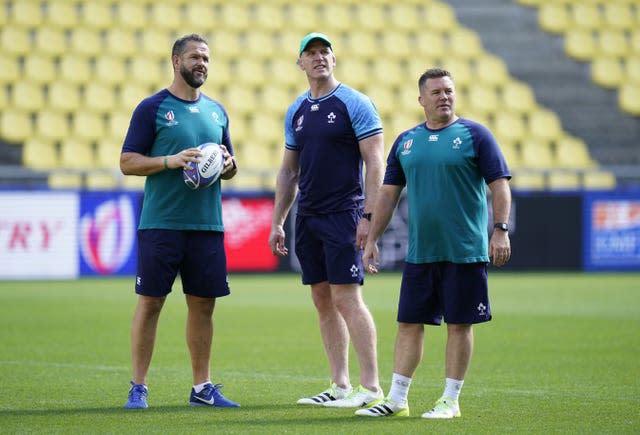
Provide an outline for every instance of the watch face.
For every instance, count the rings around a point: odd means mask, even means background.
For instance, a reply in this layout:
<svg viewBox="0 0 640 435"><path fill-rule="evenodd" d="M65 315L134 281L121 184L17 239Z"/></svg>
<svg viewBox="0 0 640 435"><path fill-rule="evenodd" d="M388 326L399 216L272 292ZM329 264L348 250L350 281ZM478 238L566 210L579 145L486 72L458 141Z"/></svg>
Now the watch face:
<svg viewBox="0 0 640 435"><path fill-rule="evenodd" d="M508 225L505 223L498 223L494 225L494 228L500 229L504 231L507 231L508 229Z"/></svg>

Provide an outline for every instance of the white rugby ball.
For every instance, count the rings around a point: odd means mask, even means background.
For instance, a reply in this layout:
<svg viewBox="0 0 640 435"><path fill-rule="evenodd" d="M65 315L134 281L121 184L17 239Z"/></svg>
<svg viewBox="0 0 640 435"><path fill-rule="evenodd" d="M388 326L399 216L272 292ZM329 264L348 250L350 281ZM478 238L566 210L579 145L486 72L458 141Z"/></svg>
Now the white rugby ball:
<svg viewBox="0 0 640 435"><path fill-rule="evenodd" d="M202 153L199 163L192 162L189 164L190 168L183 170L183 179L187 186L193 189L205 188L216 182L220 176L224 167L224 162L223 151L219 144L213 143L205 143L198 147Z"/></svg>

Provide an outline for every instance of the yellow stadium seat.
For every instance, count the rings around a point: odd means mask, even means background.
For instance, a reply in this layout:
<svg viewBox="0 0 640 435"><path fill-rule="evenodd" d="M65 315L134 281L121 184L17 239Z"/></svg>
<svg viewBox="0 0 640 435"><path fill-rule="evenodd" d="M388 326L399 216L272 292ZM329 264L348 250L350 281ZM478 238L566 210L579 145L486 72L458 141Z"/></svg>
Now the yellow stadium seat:
<svg viewBox="0 0 640 435"><path fill-rule="evenodd" d="M308 29L311 23L321 22L321 15L319 11L318 5L304 2L288 2L284 4L285 14L287 24L287 28L291 28L299 30L300 36L296 34L297 40L301 39L304 34L308 33ZM295 52L295 44L292 49L292 52Z"/></svg>
<svg viewBox="0 0 640 435"><path fill-rule="evenodd" d="M112 26L113 22L112 4L108 2L101 2L90 0L86 0L81 3L82 18L81 20L83 25L89 28L94 29L102 30L110 28Z"/></svg>
<svg viewBox="0 0 640 435"><path fill-rule="evenodd" d="M416 52L422 57L427 56L431 59L439 59L445 56L446 51L444 38L440 33L434 32L417 32L414 36Z"/></svg>
<svg viewBox="0 0 640 435"><path fill-rule="evenodd" d="M640 55L631 55L625 58L624 67L625 81L632 83L640 84Z"/></svg>
<svg viewBox="0 0 640 435"><path fill-rule="evenodd" d="M94 170L85 174L84 187L90 190L110 190L114 189L118 187L118 178L116 178L118 173L114 171Z"/></svg>
<svg viewBox="0 0 640 435"><path fill-rule="evenodd" d="M117 12L115 20L117 25L124 29L135 30L142 29L146 26L147 18L146 4L142 2L134 0L121 0L117 2Z"/></svg>
<svg viewBox="0 0 640 435"><path fill-rule="evenodd" d="M3 55L22 55L28 53L31 49L31 39L29 29L19 27L12 25L4 25L0 30L0 49Z"/></svg>
<svg viewBox="0 0 640 435"><path fill-rule="evenodd" d="M622 110L632 115L636 116L640 116L640 83L626 83L621 86L619 90L618 99L618 103Z"/></svg>
<svg viewBox="0 0 640 435"><path fill-rule="evenodd" d="M48 185L51 189L72 190L81 190L83 186L83 178L81 173L76 172L60 171L59 170L50 173L48 177Z"/></svg>
<svg viewBox="0 0 640 435"><path fill-rule="evenodd" d="M548 189L553 190L577 190L581 188L582 184L578 173L573 171L559 170L550 171L547 177L547 185Z"/></svg>
<svg viewBox="0 0 640 435"><path fill-rule="evenodd" d="M150 24L158 28L173 31L178 31L183 25L180 8L180 4L169 2L150 2L149 16Z"/></svg>
<svg viewBox="0 0 640 435"><path fill-rule="evenodd" d="M9 99L7 89L5 86L0 86L0 113L9 107Z"/></svg>
<svg viewBox="0 0 640 435"><path fill-rule="evenodd" d="M243 48L242 52L252 57L267 58L273 57L276 52L275 43L275 36L267 30L254 30L254 31L243 34L242 40L243 44Z"/></svg>
<svg viewBox="0 0 640 435"><path fill-rule="evenodd" d="M221 28L230 30L231 31L243 31L249 29L252 25L249 10L245 5L233 2L225 2L220 5L220 14L218 18L220 22L218 24Z"/></svg>
<svg viewBox="0 0 640 435"><path fill-rule="evenodd" d="M593 35L591 30L577 29L570 29L565 33L564 48L568 56L579 61L586 61L592 59L596 51L596 48Z"/></svg>
<svg viewBox="0 0 640 435"><path fill-rule="evenodd" d="M510 80L509 72L505 63L502 59L494 55L487 53L477 58L474 63L474 67L477 77L482 83L491 85L502 86Z"/></svg>
<svg viewBox="0 0 640 435"><path fill-rule="evenodd" d="M127 78L127 66L124 60L112 55L106 54L96 58L94 68L95 78L99 81L105 84L116 85L124 82Z"/></svg>
<svg viewBox="0 0 640 435"><path fill-rule="evenodd" d="M126 190L135 191L141 191L144 189L144 185L146 180L146 176L123 176L120 182L121 187Z"/></svg>
<svg viewBox="0 0 640 435"><path fill-rule="evenodd" d="M48 170L56 168L59 166L59 158L57 149L53 141L44 139L39 137L31 136L23 143L22 150L22 163L25 167L36 170Z"/></svg>
<svg viewBox="0 0 640 435"><path fill-rule="evenodd" d="M47 0L47 23L55 27L65 29L70 29L74 27L78 24L78 7L76 3L65 0Z"/></svg>
<svg viewBox="0 0 640 435"><path fill-rule="evenodd" d="M35 28L41 25L43 21L43 8L40 2L27 1L23 0L24 1L18 1L12 2L12 22L18 25L30 28Z"/></svg>
<svg viewBox="0 0 640 435"><path fill-rule="evenodd" d="M515 190L534 191L541 191L546 189L546 178L544 173L540 171L533 171L520 169L514 173L512 179L510 180L510 184Z"/></svg>
<svg viewBox="0 0 640 435"><path fill-rule="evenodd" d="M232 75L237 82L237 83L252 86L261 85L267 72L265 62L261 59L253 57L242 57L234 60L231 64L231 71Z"/></svg>
<svg viewBox="0 0 640 435"><path fill-rule="evenodd" d="M514 80L510 80L501 87L500 94L500 99L501 103L506 109L520 113L526 113L536 109L537 103L532 90L528 85Z"/></svg>
<svg viewBox="0 0 640 435"><path fill-rule="evenodd" d="M626 36L623 30L611 29L603 29L598 32L597 39L597 51L603 55L624 57L630 53L630 48L628 44Z"/></svg>
<svg viewBox="0 0 640 435"><path fill-rule="evenodd" d="M390 9L390 14L385 18L391 22L393 27L405 32L416 31L420 30L421 26L421 21L419 11L415 4L395 3Z"/></svg>
<svg viewBox="0 0 640 435"><path fill-rule="evenodd" d="M18 143L23 141L32 135L33 127L32 119L29 113L14 108L11 110L6 110L0 113L0 136L7 141L15 143Z"/></svg>
<svg viewBox="0 0 640 435"><path fill-rule="evenodd" d="M265 110L274 113L280 113L282 120L283 120L286 109L293 101L296 96L288 87L280 86L275 86L268 84L259 88L258 99L260 110ZM280 127L282 130L282 121Z"/></svg>
<svg viewBox="0 0 640 435"><path fill-rule="evenodd" d="M533 111L528 114L528 125L529 135L535 138L539 138L543 140L553 141L561 137L563 133L562 130L561 123L557 115L552 111L542 108L538 108L537 110Z"/></svg>
<svg viewBox="0 0 640 435"><path fill-rule="evenodd" d="M521 142L520 151L520 160L523 167L528 169L547 170L555 167L555 158L550 143L546 141L538 139L526 139Z"/></svg>
<svg viewBox="0 0 640 435"><path fill-rule="evenodd" d="M93 76L90 59L84 55L70 53L61 57L58 65L59 80L56 82L62 81L66 83L79 84L86 84Z"/></svg>
<svg viewBox="0 0 640 435"><path fill-rule="evenodd" d="M425 5L425 18L423 26L431 31L441 31L439 32L447 31L458 26L458 22L453 8L445 2L435 1Z"/></svg>
<svg viewBox="0 0 640 435"><path fill-rule="evenodd" d="M413 51L410 36L402 32L383 32L380 36L380 41L379 46L381 51L385 53L389 58L399 59L403 61L413 56Z"/></svg>
<svg viewBox="0 0 640 435"><path fill-rule="evenodd" d="M106 113L110 112L116 108L116 92L114 87L106 83L97 81L95 82L91 82L86 85L85 84L82 102L83 104L83 109L92 111L98 113Z"/></svg>
<svg viewBox="0 0 640 435"><path fill-rule="evenodd" d="M60 162L59 167L67 169L75 169L86 170L94 168L96 163L90 143L75 139L69 138L60 142Z"/></svg>
<svg viewBox="0 0 640 435"><path fill-rule="evenodd" d="M0 58L0 84L5 85L15 81L19 79L21 74L19 64L19 58L9 55L3 54Z"/></svg>
<svg viewBox="0 0 640 435"><path fill-rule="evenodd" d="M482 55L484 51L481 40L477 33L466 28L462 27L452 28L449 32L447 40L449 49L451 50L451 54L458 57L473 59L477 58Z"/></svg>
<svg viewBox="0 0 640 435"><path fill-rule="evenodd" d="M594 3L576 1L571 3L570 9L571 11L571 17L573 26L584 29L597 29L601 28L603 24L603 20L599 10L599 6Z"/></svg>
<svg viewBox="0 0 640 435"><path fill-rule="evenodd" d="M269 113L263 112L256 112L250 116L248 125L249 129L249 137L251 143L260 144L261 147L278 144L283 141L283 124L280 118ZM265 164L273 159L267 159L257 163Z"/></svg>
<svg viewBox="0 0 640 435"><path fill-rule="evenodd" d="M475 76L473 72L469 61L453 57L443 59L443 60L441 65L432 65L435 67L442 67L450 72L454 81L456 88L466 88L473 84L475 86Z"/></svg>
<svg viewBox="0 0 640 435"><path fill-rule="evenodd" d="M68 136L70 130L69 127L69 122L66 113L52 109L46 109L38 112L35 121L35 132L39 137L53 141L58 141L63 139Z"/></svg>
<svg viewBox="0 0 640 435"><path fill-rule="evenodd" d="M603 2L602 7L603 7L604 21L605 26L609 28L616 28L618 29L631 30L639 24L634 20L634 15L633 0L626 2ZM637 12L637 5L636 7L636 14Z"/></svg>
<svg viewBox="0 0 640 435"><path fill-rule="evenodd" d="M103 54L103 49L100 34L96 30L83 26L77 26L72 29L70 33L70 45L73 53L83 55L89 57Z"/></svg>
<svg viewBox="0 0 640 435"><path fill-rule="evenodd" d="M54 58L50 56L34 53L24 57L23 65L24 73L23 79L39 85L53 82L56 78L57 74L56 67L56 63Z"/></svg>
<svg viewBox="0 0 640 435"><path fill-rule="evenodd" d="M43 108L45 104L45 92L43 87L30 81L20 80L13 83L11 87L12 90L11 95L11 102L14 108L27 111L35 112Z"/></svg>
<svg viewBox="0 0 640 435"><path fill-rule="evenodd" d="M557 3L544 0L540 0L542 4L540 4L538 11L538 23L541 28L549 33L562 34L570 27L571 23L570 15L566 3L561 2Z"/></svg>
<svg viewBox="0 0 640 435"><path fill-rule="evenodd" d="M371 71L374 82L381 83L388 87L391 86L399 86L404 84L405 75L401 61L396 59L389 58L389 57L380 56L371 61L372 72Z"/></svg>
<svg viewBox="0 0 640 435"><path fill-rule="evenodd" d="M239 116L243 116L252 112L257 98L256 94L253 89L247 86L229 86L224 91L221 101L230 114L232 122L238 122L235 118Z"/></svg>
<svg viewBox="0 0 640 435"><path fill-rule="evenodd" d="M239 37L237 32L226 31L225 29L217 29L212 33L212 37L209 42L211 47L213 62L220 61L219 57L223 57L227 60L236 59L242 52L242 50Z"/></svg>
<svg viewBox="0 0 640 435"><path fill-rule="evenodd" d="M254 23L253 28L264 29L271 31L279 30L288 25L288 24L285 20L285 15L283 6L281 4L268 2L259 2L254 5L252 19Z"/></svg>
<svg viewBox="0 0 640 435"><path fill-rule="evenodd" d="M165 75L161 69L161 63L157 58L143 55L139 55L131 58L128 65L129 71L125 79L126 82L132 81L139 86L142 85L167 86L173 78ZM169 60L163 60L162 62L166 62Z"/></svg>
<svg viewBox="0 0 640 435"><path fill-rule="evenodd" d="M499 111L494 114L494 132L501 144L503 140L510 142L519 141L525 137L526 133L526 128L524 119L520 114L508 111Z"/></svg>
<svg viewBox="0 0 640 435"><path fill-rule="evenodd" d="M337 62L335 70L335 74L340 80L357 89L359 89L370 82L368 75L371 74L369 63L367 60L359 58L345 56L339 59ZM298 74L297 81L302 80L302 76Z"/></svg>
<svg viewBox="0 0 640 435"><path fill-rule="evenodd" d="M357 2L354 9L354 19L355 17L354 25L359 28L374 32L385 30L388 28L386 12L380 5L366 2Z"/></svg>
<svg viewBox="0 0 640 435"><path fill-rule="evenodd" d="M572 168L576 169L595 168L598 164L590 157L588 147L582 140L572 136L566 135L556 140L555 145L556 153L555 151L557 166L565 168Z"/></svg>
<svg viewBox="0 0 640 435"><path fill-rule="evenodd" d="M96 166L99 168L105 168L119 170L120 155L122 150L123 140L118 141L113 138L106 138L98 141L96 145Z"/></svg>
<svg viewBox="0 0 640 435"><path fill-rule="evenodd" d="M625 78L623 66L619 58L606 55L597 56L592 62L591 67L591 76L594 83L606 88L616 88L621 85Z"/></svg>
<svg viewBox="0 0 640 435"><path fill-rule="evenodd" d="M34 40L36 52L51 56L58 56L67 52L67 45L66 41L65 30L50 26L42 26L35 30L34 35L35 39Z"/></svg>
<svg viewBox="0 0 640 435"><path fill-rule="evenodd" d="M378 53L379 48L375 33L357 30L349 33L346 42L345 47L342 49L345 53L340 57L351 56L365 58L370 58Z"/></svg>
<svg viewBox="0 0 640 435"><path fill-rule="evenodd" d="M122 57L128 57L138 53L138 43L135 32L127 28L114 27L104 31L104 37L106 54Z"/></svg>
<svg viewBox="0 0 640 435"><path fill-rule="evenodd" d="M144 54L148 56L152 56L165 59L166 62L171 62L171 48L174 42L174 38L167 31L153 28L145 28L143 32L140 33L139 47ZM214 57L216 52L214 49Z"/></svg>
<svg viewBox="0 0 640 435"><path fill-rule="evenodd" d="M52 109L66 113L72 112L76 110L80 107L80 89L76 84L63 80L59 80L49 85L47 97L47 106Z"/></svg>
<svg viewBox="0 0 640 435"><path fill-rule="evenodd" d="M132 109L129 111L115 111L109 114L107 124L106 139L119 143L121 146L127 134L131 119Z"/></svg>
<svg viewBox="0 0 640 435"><path fill-rule="evenodd" d="M391 116L397 109L398 105L393 87L388 86L371 86L364 89L365 94L372 100L376 107L380 116Z"/></svg>
<svg viewBox="0 0 640 435"><path fill-rule="evenodd" d="M120 110L130 112L145 98L151 95L150 89L148 85L146 85L134 82L126 82L119 86L116 95L116 105Z"/></svg>
<svg viewBox="0 0 640 435"><path fill-rule="evenodd" d="M588 170L583 173L583 177L582 184L584 189L593 190L611 190L616 188L617 182L615 175L611 173L606 171L596 170Z"/></svg>
<svg viewBox="0 0 640 435"><path fill-rule="evenodd" d="M203 33L204 29L208 29L217 21L213 4L208 4L204 2L189 2L185 4L185 19L187 26L191 27L198 33Z"/></svg>
<svg viewBox="0 0 640 435"><path fill-rule="evenodd" d="M106 129L104 120L102 115L86 111L79 111L73 115L71 126L73 137L80 141L90 142L98 140L104 137Z"/></svg>
<svg viewBox="0 0 640 435"><path fill-rule="evenodd" d="M521 165L519 158L519 155L514 144L509 142L499 141L499 145L503 155L505 157L507 164L511 171L520 167Z"/></svg>
<svg viewBox="0 0 640 435"><path fill-rule="evenodd" d="M475 111L487 114L492 114L498 111L500 106L497 93L494 87L490 86L477 86L475 87L471 87L468 92L467 99L471 109Z"/></svg>
<svg viewBox="0 0 640 435"><path fill-rule="evenodd" d="M269 85L282 86L298 85L303 78L303 74L295 62L294 58L278 56L267 60L265 67ZM336 69L336 75L343 69L342 68Z"/></svg>
<svg viewBox="0 0 640 435"><path fill-rule="evenodd" d="M354 20L350 8L348 4L342 4L338 2L329 2L321 4L320 11L321 22L330 23L333 32L339 32L353 30L353 26Z"/></svg>

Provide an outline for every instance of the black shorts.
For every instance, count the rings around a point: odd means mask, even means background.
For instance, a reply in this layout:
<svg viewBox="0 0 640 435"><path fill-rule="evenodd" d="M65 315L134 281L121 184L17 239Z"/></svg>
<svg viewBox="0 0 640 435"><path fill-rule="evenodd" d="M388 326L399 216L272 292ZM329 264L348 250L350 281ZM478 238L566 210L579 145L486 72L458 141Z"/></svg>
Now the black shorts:
<svg viewBox="0 0 640 435"><path fill-rule="evenodd" d="M397 320L404 323L418 323L440 325L444 317L445 323L458 324L472 324L485 322L491 320L491 312L488 295L487 263L479 263L459 264L447 262L418 264L405 263L402 279Z"/></svg>
<svg viewBox="0 0 640 435"><path fill-rule="evenodd" d="M226 257L224 246L224 233L211 231L186 231L155 229L138 230L138 241L137 272L135 290L139 295L162 297L171 292L173 283L179 272L182 282L183 291L185 294L208 298L227 296L230 292L227 276Z"/></svg>

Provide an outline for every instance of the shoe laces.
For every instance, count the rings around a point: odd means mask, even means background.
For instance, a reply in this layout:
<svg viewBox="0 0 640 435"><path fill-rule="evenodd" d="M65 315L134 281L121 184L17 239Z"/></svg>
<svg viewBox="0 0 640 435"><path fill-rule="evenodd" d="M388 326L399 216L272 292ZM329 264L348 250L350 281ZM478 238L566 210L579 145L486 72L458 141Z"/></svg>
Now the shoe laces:
<svg viewBox="0 0 640 435"><path fill-rule="evenodd" d="M131 383L132 387L130 391L130 396L133 401L138 401L147 396L147 388L142 384L136 384L132 382Z"/></svg>

